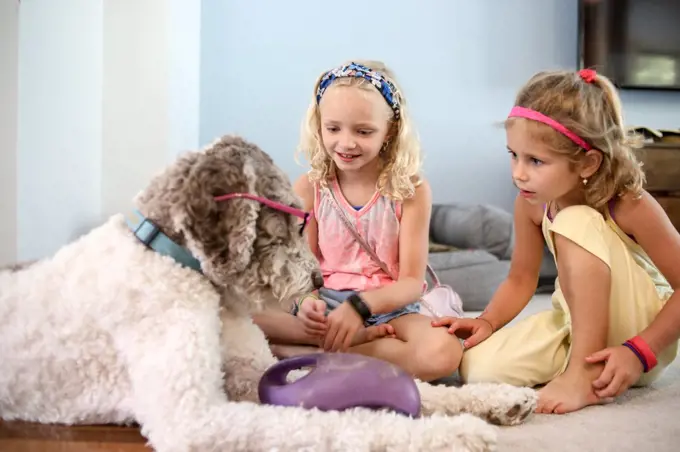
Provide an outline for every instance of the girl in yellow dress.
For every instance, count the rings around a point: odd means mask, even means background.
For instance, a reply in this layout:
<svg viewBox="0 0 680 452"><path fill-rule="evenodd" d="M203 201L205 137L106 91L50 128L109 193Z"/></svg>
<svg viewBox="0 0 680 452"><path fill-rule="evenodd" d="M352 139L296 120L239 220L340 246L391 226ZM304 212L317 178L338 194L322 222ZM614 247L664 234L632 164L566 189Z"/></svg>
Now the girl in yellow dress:
<svg viewBox="0 0 680 452"><path fill-rule="evenodd" d="M449 327L449 332L465 339L465 352L459 372L465 382L503 382L524 386L540 386L538 413L564 413L607 401L635 385L648 385L676 358L680 328L680 295L673 290L680 286L680 235L657 202L643 189L644 175L633 151L637 143L624 127L621 104L616 89L607 78L588 69L577 72L565 71L542 72L532 77L519 93L505 125L513 180L520 192L516 200L514 215L516 242L509 274L482 315L476 319L443 318L432 325ZM545 241L556 260L558 275L552 299L553 309L532 316L512 326L503 328L527 305L535 291Z"/></svg>

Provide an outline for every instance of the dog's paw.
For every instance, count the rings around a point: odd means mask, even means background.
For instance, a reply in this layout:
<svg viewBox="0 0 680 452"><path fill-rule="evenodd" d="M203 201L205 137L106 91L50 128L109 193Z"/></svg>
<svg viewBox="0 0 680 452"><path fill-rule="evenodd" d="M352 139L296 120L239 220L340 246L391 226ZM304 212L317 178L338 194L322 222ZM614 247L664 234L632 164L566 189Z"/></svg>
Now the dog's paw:
<svg viewBox="0 0 680 452"><path fill-rule="evenodd" d="M495 425L501 425L508 426L517 425L525 421L534 411L536 407L538 399L538 393L534 389L523 387L517 387L506 384L492 384L472 384L464 386L467 390L471 391L477 402L473 404L474 409L468 411L478 416Z"/></svg>
<svg viewBox="0 0 680 452"><path fill-rule="evenodd" d="M483 383L469 384L458 387L440 385L434 386L420 381L416 381L420 392L422 413L427 416L435 414L455 415L462 413L469 413L481 418L494 425L516 425L521 423L534 412L538 399L538 394L534 389L518 387L506 384Z"/></svg>

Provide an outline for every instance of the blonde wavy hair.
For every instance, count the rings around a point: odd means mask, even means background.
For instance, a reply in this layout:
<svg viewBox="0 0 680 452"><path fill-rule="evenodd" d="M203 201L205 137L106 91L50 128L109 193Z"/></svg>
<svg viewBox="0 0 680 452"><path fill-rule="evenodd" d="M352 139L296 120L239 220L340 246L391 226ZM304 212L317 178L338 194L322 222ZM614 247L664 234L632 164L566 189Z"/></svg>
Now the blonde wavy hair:
<svg viewBox="0 0 680 452"><path fill-rule="evenodd" d="M635 149L641 147L642 141L640 137L626 129L624 125L622 106L617 90L608 78L598 73L589 84L576 71L550 71L537 73L525 84L516 97L515 105L535 110L557 121L602 153L603 157L600 167L587 181L585 196L587 205L600 210L613 197L630 193L637 197L641 195L645 179L641 166L635 155ZM577 163L584 155L584 150L562 134L539 122L529 121L534 136L544 142L555 152L569 157L572 163ZM509 118L505 123L507 128L516 118Z"/></svg>
<svg viewBox="0 0 680 452"><path fill-rule="evenodd" d="M416 188L421 182L420 174L422 162L421 149L403 93L392 72L384 63L377 61L352 60L352 62L363 65L382 74L396 89L394 96L400 106L400 113L397 119L387 102L383 102L384 106L389 112L390 123L385 147L379 155L381 162L377 188L381 195L397 201L402 201L413 196ZM302 124L300 141L296 154L296 159L302 153L309 163L311 168L308 173L309 181L325 186L336 177L336 169L330 154L324 149L321 137L320 113L316 98L316 93L325 71L318 77L314 86L313 97ZM364 90L377 90L371 83L363 78L351 77L342 77L334 80L331 86L351 86Z"/></svg>

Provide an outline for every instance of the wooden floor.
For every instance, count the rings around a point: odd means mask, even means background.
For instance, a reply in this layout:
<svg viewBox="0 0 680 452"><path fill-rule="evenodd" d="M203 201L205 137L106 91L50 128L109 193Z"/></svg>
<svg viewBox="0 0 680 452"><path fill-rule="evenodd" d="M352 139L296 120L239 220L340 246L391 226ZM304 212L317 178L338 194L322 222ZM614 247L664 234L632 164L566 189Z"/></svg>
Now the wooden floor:
<svg viewBox="0 0 680 452"><path fill-rule="evenodd" d="M8 422L0 421L0 452L7 452L151 452L152 450L145 446L146 440L140 435L139 428L101 425L68 427L64 426L34 424L19 422Z"/></svg>

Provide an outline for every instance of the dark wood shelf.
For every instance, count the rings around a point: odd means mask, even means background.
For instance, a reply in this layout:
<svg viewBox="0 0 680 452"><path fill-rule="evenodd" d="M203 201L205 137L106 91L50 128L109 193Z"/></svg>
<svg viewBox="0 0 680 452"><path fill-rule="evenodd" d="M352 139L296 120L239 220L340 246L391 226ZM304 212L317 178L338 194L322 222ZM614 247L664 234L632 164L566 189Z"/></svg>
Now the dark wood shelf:
<svg viewBox="0 0 680 452"><path fill-rule="evenodd" d="M666 212L674 226L680 231L680 142L656 142L647 144L637 152L638 159L642 162L647 181L645 188L659 203Z"/></svg>

